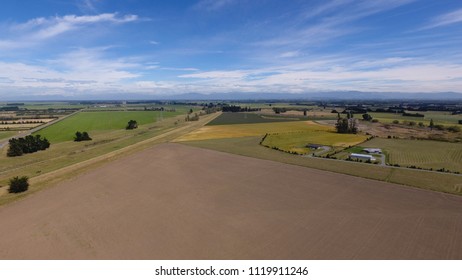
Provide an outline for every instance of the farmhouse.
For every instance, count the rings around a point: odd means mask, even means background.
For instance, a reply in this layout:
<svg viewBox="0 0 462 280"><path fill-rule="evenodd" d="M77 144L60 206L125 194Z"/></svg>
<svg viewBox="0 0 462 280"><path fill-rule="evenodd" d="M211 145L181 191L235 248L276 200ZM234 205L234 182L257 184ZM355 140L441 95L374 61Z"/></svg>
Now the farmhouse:
<svg viewBox="0 0 462 280"><path fill-rule="evenodd" d="M382 152L382 150L378 148L366 148L362 150L367 153L377 154L381 154Z"/></svg>
<svg viewBox="0 0 462 280"><path fill-rule="evenodd" d="M350 156L351 159L355 159L368 160L373 161L377 160L371 155L367 155L363 154L352 153Z"/></svg>

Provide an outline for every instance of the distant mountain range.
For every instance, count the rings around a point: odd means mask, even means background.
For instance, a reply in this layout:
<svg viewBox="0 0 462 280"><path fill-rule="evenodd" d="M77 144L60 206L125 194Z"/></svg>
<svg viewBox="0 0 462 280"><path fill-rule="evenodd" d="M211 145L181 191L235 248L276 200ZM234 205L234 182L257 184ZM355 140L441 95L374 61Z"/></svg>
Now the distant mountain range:
<svg viewBox="0 0 462 280"><path fill-rule="evenodd" d="M65 101L88 100L190 100L247 100L251 101L262 100L352 100L462 100L462 93L452 92L424 93L379 92L343 91L330 91L328 92L313 92L300 94L280 93L221 93L206 94L196 93L190 93L175 95L165 95L133 94L119 94L109 95L105 94L91 95L66 96L62 95L41 95L17 96L13 97L7 96L0 96L0 102L5 101Z"/></svg>

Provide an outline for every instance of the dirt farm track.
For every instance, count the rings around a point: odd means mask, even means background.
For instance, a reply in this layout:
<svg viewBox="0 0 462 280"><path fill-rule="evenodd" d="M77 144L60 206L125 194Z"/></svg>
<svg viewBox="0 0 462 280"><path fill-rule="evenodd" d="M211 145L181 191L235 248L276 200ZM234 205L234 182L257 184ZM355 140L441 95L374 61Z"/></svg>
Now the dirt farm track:
<svg viewBox="0 0 462 280"><path fill-rule="evenodd" d="M301 167L239 156L177 144L162 144L113 162L14 203L0 207L0 259L462 259L462 197L421 190Z"/></svg>

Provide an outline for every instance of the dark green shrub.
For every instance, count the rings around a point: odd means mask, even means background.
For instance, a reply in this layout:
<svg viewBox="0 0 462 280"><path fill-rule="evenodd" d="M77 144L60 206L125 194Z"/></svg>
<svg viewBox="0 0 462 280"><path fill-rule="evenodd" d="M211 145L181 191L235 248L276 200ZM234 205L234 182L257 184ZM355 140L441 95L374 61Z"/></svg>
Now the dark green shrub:
<svg viewBox="0 0 462 280"><path fill-rule="evenodd" d="M9 180L9 187L8 191L11 193L18 193L27 191L29 186L28 179L28 177L27 176L17 177L17 176Z"/></svg>
<svg viewBox="0 0 462 280"><path fill-rule="evenodd" d="M87 132L81 132L77 131L75 134L74 141L78 142L83 141L88 141L92 140L92 139Z"/></svg>
<svg viewBox="0 0 462 280"><path fill-rule="evenodd" d="M138 125L136 120L130 120L127 124L126 129L129 130L135 129L139 126Z"/></svg>

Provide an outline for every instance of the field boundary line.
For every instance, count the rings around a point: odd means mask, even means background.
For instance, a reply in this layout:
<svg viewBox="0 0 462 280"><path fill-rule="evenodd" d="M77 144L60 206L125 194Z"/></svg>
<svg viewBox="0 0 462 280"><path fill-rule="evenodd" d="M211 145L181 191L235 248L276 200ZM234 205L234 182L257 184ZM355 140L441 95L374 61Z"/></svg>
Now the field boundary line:
<svg viewBox="0 0 462 280"><path fill-rule="evenodd" d="M137 147L143 149L145 145L149 144L156 141L169 136L175 133L178 133L188 129L197 129L196 126L199 127L214 119L210 117L198 123L189 122L192 124L176 128L171 128L167 129L164 133L128 146L122 148L90 159L49 172L45 174L40 175L31 179L32 182L36 182L41 180L43 176L44 177L64 172L65 173L69 169L81 168L91 164L95 163L118 156L125 154L131 151L138 151Z"/></svg>
<svg viewBox="0 0 462 280"><path fill-rule="evenodd" d="M3 201L0 201L0 206L14 202L33 194L46 188L54 186L58 183L65 180L70 179L90 169L121 158L151 147L158 144L168 142L178 137L182 134L190 132L203 126L221 114L219 113L213 113L215 114L206 115L201 119L199 121L187 122L183 126L170 128L167 129L159 135L153 137L93 158L89 159L55 170L30 178L31 187L28 192L27 192L13 196Z"/></svg>

